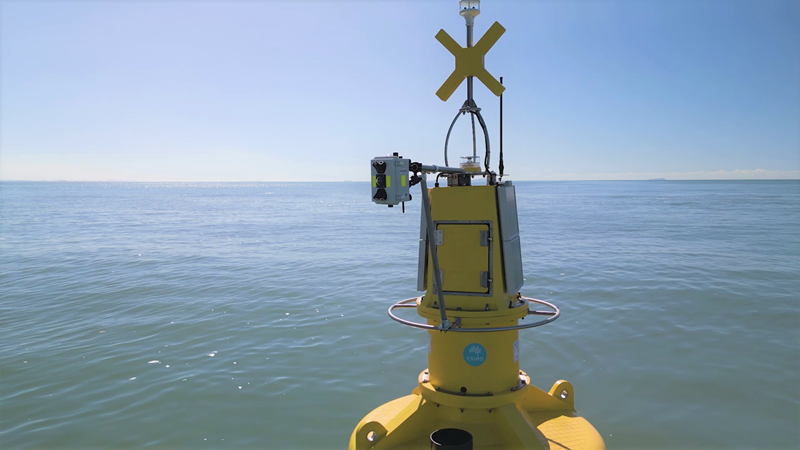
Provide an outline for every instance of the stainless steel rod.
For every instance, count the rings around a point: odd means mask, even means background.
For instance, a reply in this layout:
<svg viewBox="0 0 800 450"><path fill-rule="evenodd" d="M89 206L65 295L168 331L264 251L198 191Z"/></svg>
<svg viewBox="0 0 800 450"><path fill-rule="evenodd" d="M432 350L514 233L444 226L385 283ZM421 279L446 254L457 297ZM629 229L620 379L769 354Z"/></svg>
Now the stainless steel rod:
<svg viewBox="0 0 800 450"><path fill-rule="evenodd" d="M435 173L435 172L448 173L466 173L465 169L449 167L433 165L422 165L420 169L424 172ZM424 183L424 176L423 181Z"/></svg>
<svg viewBox="0 0 800 450"><path fill-rule="evenodd" d="M467 40L467 48L473 47L473 18L469 17L466 22ZM473 99L473 76L467 76L467 96L469 102Z"/></svg>
<svg viewBox="0 0 800 450"><path fill-rule="evenodd" d="M423 207L425 214L428 239L428 246L430 250L433 267L433 275L432 279L434 292L437 293L441 321L439 329L446 330L450 328L450 323L447 318L438 259L438 255L435 236L435 230L433 225L428 188L427 189L426 175L422 175L420 184L422 191L422 197Z"/></svg>

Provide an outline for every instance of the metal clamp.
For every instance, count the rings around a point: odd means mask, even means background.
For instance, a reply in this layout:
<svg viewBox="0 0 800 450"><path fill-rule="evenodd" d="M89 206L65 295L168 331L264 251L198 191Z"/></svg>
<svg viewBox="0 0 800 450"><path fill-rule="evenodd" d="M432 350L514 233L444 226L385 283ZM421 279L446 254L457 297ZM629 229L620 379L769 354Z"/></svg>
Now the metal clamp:
<svg viewBox="0 0 800 450"><path fill-rule="evenodd" d="M519 298L529 304L534 303L542 305L551 309L553 311L532 311L528 309L527 315L538 315L551 316L546 319L531 323L521 324L503 327L479 328L466 328L456 327L443 330L436 326L411 321L399 318L392 312L396 309L401 308L409 309L417 307L417 303L422 297L411 298L394 304L388 309L388 314L390 318L400 323L411 327L429 330L435 330L457 332L496 332L518 330L537 327L547 324L556 320L560 315L560 311L558 307L548 302L536 299L520 296ZM460 324L460 318L456 317L454 322ZM451 311L454 313L458 311Z"/></svg>

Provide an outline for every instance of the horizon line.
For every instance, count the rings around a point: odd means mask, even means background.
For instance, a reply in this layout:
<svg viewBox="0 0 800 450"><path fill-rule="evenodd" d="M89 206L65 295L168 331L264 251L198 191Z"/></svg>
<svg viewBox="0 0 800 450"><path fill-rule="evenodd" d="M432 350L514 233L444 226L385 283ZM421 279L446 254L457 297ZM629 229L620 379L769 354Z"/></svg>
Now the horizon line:
<svg viewBox="0 0 800 450"><path fill-rule="evenodd" d="M0 182L19 182L42 183L369 183L371 180L54 180L0 179ZM724 178L710 179L706 178L686 179L671 179L663 178L641 179L588 179L566 179L562 180L546 179L522 179L508 180L506 181L527 182L575 182L598 181L606 182L625 181L639 181L643 182L650 181L800 181L800 178Z"/></svg>

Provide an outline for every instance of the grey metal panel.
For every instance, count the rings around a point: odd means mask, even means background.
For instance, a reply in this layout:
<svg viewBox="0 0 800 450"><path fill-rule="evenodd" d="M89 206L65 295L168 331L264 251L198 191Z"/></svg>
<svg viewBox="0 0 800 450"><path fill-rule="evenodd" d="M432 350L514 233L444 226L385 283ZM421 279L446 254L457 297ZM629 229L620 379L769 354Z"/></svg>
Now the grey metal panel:
<svg viewBox="0 0 800 450"><path fill-rule="evenodd" d="M507 182L497 187L498 216L500 224L500 235L502 240L501 251L502 251L505 287L507 293L512 295L518 293L524 283L523 277L517 208L516 202L515 189L511 182Z"/></svg>
<svg viewBox="0 0 800 450"><path fill-rule="evenodd" d="M515 187L509 181L497 187L497 195L501 237L503 240L512 239L519 235L519 230L517 210L515 191Z"/></svg>
<svg viewBox="0 0 800 450"><path fill-rule="evenodd" d="M418 263L417 286L417 291L426 291L426 279L427 247L427 230L424 210L424 206L421 207L420 224L419 250ZM421 194L425 195L426 193Z"/></svg>
<svg viewBox="0 0 800 450"><path fill-rule="evenodd" d="M396 205L402 202L409 201L411 197L409 192L410 184L408 177L409 173L410 160L402 158L398 156L375 157L370 162L372 179L375 180L375 177L385 176L385 185L380 187L374 184L372 187L372 201L379 204ZM379 174L374 164L381 163L385 165L383 174ZM386 195L386 199L381 200L374 197L380 189ZM407 181L402 182L403 176Z"/></svg>
<svg viewBox="0 0 800 450"><path fill-rule="evenodd" d="M503 253L504 275L506 286L506 292L510 294L514 294L518 293L524 284L522 266L520 241L518 236L511 240L503 240Z"/></svg>

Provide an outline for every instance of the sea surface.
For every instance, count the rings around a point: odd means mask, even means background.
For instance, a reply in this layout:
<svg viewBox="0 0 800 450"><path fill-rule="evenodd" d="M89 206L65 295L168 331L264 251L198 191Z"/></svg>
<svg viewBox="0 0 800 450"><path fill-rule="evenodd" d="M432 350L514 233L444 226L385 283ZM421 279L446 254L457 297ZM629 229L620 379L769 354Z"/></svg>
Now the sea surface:
<svg viewBox="0 0 800 450"><path fill-rule="evenodd" d="M418 295L415 290L419 201L409 203L405 212L371 204L368 183L139 183L1 182L0 193L0 445L3 449L124 447L321 449L346 447L353 427L367 412L385 402L410 393L427 361L427 333L392 322L385 312L391 303ZM555 302L563 315L551 325L521 332L521 367L542 390L561 378L574 383L577 408L599 431L610 448L800 448L800 181L642 181L634 182L516 182L525 277L523 294Z"/></svg>

